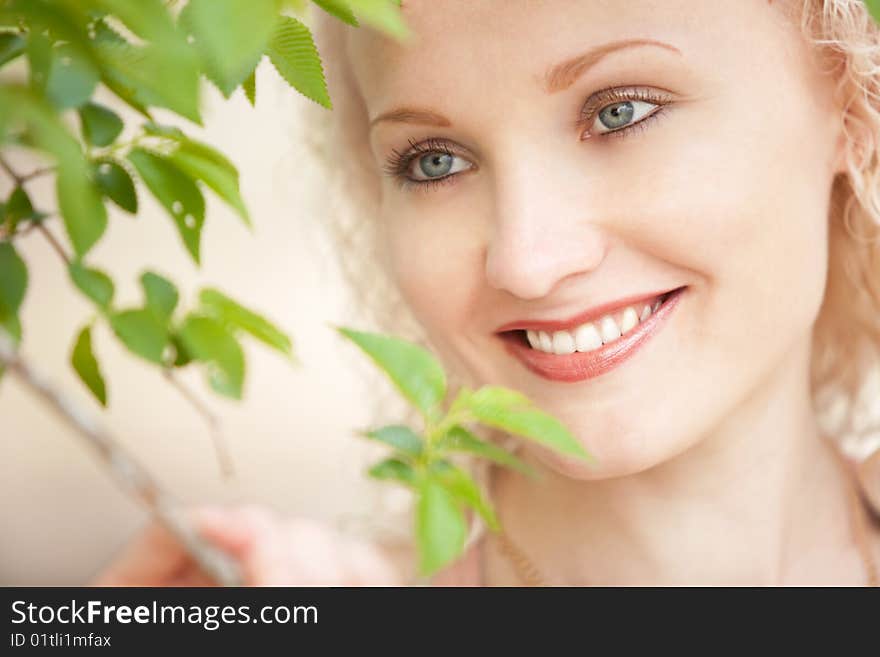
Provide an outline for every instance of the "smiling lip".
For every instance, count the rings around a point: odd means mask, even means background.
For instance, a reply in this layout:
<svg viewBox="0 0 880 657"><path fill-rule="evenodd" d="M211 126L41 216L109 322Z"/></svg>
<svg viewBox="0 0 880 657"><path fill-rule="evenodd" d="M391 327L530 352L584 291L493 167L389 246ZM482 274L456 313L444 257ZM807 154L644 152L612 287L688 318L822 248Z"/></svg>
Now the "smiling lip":
<svg viewBox="0 0 880 657"><path fill-rule="evenodd" d="M560 355L543 352L530 347L524 336L524 329L552 331L566 330L599 317L622 307L659 296L658 294L638 296L597 307L568 320L560 322L548 321L544 322L528 321L511 323L501 328L499 332L507 350L533 372L546 379L565 382L577 382L598 376L613 369L637 352L666 322L687 288L682 287L670 292L656 312L623 336L592 351Z"/></svg>

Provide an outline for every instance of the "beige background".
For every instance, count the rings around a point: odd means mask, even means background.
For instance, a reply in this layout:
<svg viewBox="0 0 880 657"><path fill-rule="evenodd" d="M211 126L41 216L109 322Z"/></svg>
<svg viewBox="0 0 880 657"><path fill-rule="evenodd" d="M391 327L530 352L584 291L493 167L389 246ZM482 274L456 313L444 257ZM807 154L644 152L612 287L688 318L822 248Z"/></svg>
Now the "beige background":
<svg viewBox="0 0 880 657"><path fill-rule="evenodd" d="M202 246L203 264L199 271L184 249L168 216L140 189L143 212L136 218L112 210L109 230L87 261L113 274L119 305L141 303L137 277L148 266L179 284L183 304L192 303L201 284L214 285L268 315L293 335L302 366L294 367L258 343L246 342L248 369L244 403L237 404L213 395L198 371L183 371L183 378L221 417L238 473L234 481L222 481L203 419L164 381L156 368L126 353L104 324L95 332L95 348L109 386L110 408L102 420L166 487L186 503L252 501L361 532L386 520L374 513L378 503L398 511L405 502L398 493L363 477L365 466L377 451L352 433L375 420L375 405L368 402L367 369L354 349L340 340L327 324L347 321L356 301L347 296L319 224L327 205L324 186L302 145L298 114L305 102L264 62L259 71L257 110L251 108L240 93L225 103L213 88L206 88L204 131L189 125L186 130L221 148L241 169L242 191L256 224L253 232L210 193ZM124 496L77 437L8 375L0 384L0 584L85 584L145 522L143 510ZM94 312L70 283L59 259L36 232L16 243L30 269L30 286L23 310L24 356L89 410L100 411L67 363L74 335ZM51 187L35 185L36 197L51 205ZM27 173L35 163L19 155L17 165Z"/></svg>

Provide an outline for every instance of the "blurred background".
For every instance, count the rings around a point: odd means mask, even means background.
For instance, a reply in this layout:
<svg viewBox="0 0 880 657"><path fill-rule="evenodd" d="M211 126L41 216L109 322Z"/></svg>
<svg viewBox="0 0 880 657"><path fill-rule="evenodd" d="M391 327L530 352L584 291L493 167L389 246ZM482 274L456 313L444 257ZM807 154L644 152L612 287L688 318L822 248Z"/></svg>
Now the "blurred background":
<svg viewBox="0 0 880 657"><path fill-rule="evenodd" d="M104 423L168 491L187 504L255 502L284 513L319 519L357 535L383 528L391 513L399 513L407 503L403 492L368 480L363 473L377 450L353 432L378 420L367 367L362 356L335 334L330 324L350 323L356 303L341 280L331 245L321 229L322 213L327 211L326 187L304 143L301 115L306 102L264 61L257 74L257 109L250 107L240 90L226 102L212 86L205 84L204 129L169 121L223 151L240 168L242 192L255 224L252 231L210 193L202 244L202 267L198 269L187 254L169 217L147 193L138 194L143 210L136 219L107 205L111 213L107 234L88 257L89 265L107 271L115 280L119 307L141 303L139 276L148 267L179 285L182 307L189 307L201 285L212 285L271 319L292 336L300 365L294 366L253 340L244 340L248 368L243 403L231 402L212 393L198 371L181 370L181 378L220 418L237 473L230 481L222 478L205 421L163 378L159 369L129 354L100 321L95 329L94 348L108 384L109 410L104 414L70 367L69 358L76 332L95 314L83 295L74 290L60 260L37 230L15 242L28 266L31 280L22 312L24 358ZM147 521L145 510L124 495L81 439L9 374L0 383L0 585L77 585L87 583ZM32 184L34 200L54 208L51 178ZM19 171L28 172L39 163L19 157ZM53 219L49 228L63 239L61 224ZM0 192L7 196L12 186L3 179ZM119 104L104 96L102 101L118 110Z"/></svg>

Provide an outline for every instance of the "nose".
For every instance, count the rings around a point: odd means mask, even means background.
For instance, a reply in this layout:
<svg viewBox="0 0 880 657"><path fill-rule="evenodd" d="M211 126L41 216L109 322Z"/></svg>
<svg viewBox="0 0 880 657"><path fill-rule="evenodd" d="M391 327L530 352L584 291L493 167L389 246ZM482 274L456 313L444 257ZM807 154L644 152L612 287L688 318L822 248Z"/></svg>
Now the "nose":
<svg viewBox="0 0 880 657"><path fill-rule="evenodd" d="M596 219L596 188L581 171L556 164L535 168L534 159L522 158L515 164L497 170L494 182L495 194L495 215L486 249L485 272L488 284L524 300L532 300L548 296L566 281L591 272L598 268L606 256L609 239L604 229Z"/></svg>

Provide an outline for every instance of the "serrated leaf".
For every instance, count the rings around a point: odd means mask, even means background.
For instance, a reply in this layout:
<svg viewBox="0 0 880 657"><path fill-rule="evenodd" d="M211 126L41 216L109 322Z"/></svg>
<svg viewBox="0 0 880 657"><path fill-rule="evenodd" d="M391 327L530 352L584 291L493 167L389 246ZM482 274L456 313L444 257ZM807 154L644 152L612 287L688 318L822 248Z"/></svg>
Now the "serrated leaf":
<svg viewBox="0 0 880 657"><path fill-rule="evenodd" d="M407 40L411 35L401 15L400 4L397 0L348 0L349 5L359 21L375 28L401 41Z"/></svg>
<svg viewBox="0 0 880 657"><path fill-rule="evenodd" d="M475 420L485 425L501 429L515 435L526 438L551 448L562 454L592 461L592 458L559 420L535 407L528 399L516 391L496 386L485 386L474 392L463 391L462 396L453 404L453 408L465 408Z"/></svg>
<svg viewBox="0 0 880 657"><path fill-rule="evenodd" d="M239 173L235 166L224 156L220 152L208 145L188 138L183 138L179 141L179 145L169 156L169 160L193 179L202 181L237 212L247 224L250 224L250 218L239 190Z"/></svg>
<svg viewBox="0 0 880 657"><path fill-rule="evenodd" d="M181 22L188 27L195 39L195 46L201 56L204 70L225 96L229 97L254 69L265 50L277 18L277 6L275 0L191 0L181 14Z"/></svg>
<svg viewBox="0 0 880 657"><path fill-rule="evenodd" d="M493 530L498 530L500 525L492 507L470 475L459 468L446 461L441 460L433 463L430 472L430 476L436 479L449 492L463 504L472 508L482 517L488 527Z"/></svg>
<svg viewBox="0 0 880 657"><path fill-rule="evenodd" d="M136 148L129 153L128 160L134 165L147 187L166 210L175 223L186 247L196 263L200 263L200 247L201 231L204 223L205 209L204 197L198 187L186 174L164 157Z"/></svg>
<svg viewBox="0 0 880 657"><path fill-rule="evenodd" d="M462 552L466 536L466 524L465 519L453 495L434 479L428 477L421 481L416 509L416 524L415 531L420 559L419 568L422 575L428 576L432 575L455 560Z"/></svg>
<svg viewBox="0 0 880 657"><path fill-rule="evenodd" d="M199 67L194 53L179 33L173 32L160 40L142 45L135 45L128 42L102 21L95 27L94 50L100 66L102 81L123 100L142 113L149 116L147 107L165 107L198 124L201 122L199 107Z"/></svg>
<svg viewBox="0 0 880 657"><path fill-rule="evenodd" d="M256 99L256 68L242 84L243 89L246 96L252 107L255 107Z"/></svg>
<svg viewBox="0 0 880 657"><path fill-rule="evenodd" d="M242 330L269 346L288 356L292 356L292 343L289 337L268 320L241 305L216 289L207 288L202 290L199 295L199 302L204 313L233 328Z"/></svg>
<svg viewBox="0 0 880 657"><path fill-rule="evenodd" d="M7 321L16 316L25 296L28 283L28 273L26 265L10 242L0 242L0 321Z"/></svg>
<svg viewBox="0 0 880 657"><path fill-rule="evenodd" d="M378 334L361 332L346 328L338 328L339 333L354 343L363 351L381 368L407 400L416 406L426 418L433 420L438 417L440 406L446 394L446 376L439 363L428 351L414 344L395 338Z"/></svg>
<svg viewBox="0 0 880 657"><path fill-rule="evenodd" d="M5 220L8 232L13 233L20 222L24 220L41 218L39 213L35 213L32 203L27 193L22 186L17 186L12 192L0 211L0 219Z"/></svg>
<svg viewBox="0 0 880 657"><path fill-rule="evenodd" d="M423 440L411 428L401 425L389 425L376 430L366 432L364 435L369 438L386 444L394 448L399 451L412 456L419 456L423 450Z"/></svg>
<svg viewBox="0 0 880 657"><path fill-rule="evenodd" d="M281 76L294 88L308 98L327 108L332 107L320 58L309 29L302 23L294 18L285 16L280 19L269 43L267 55Z"/></svg>
<svg viewBox="0 0 880 657"><path fill-rule="evenodd" d="M94 172L95 182L98 189L103 196L111 200L122 209L132 214L136 214L138 209L138 200L135 185L128 171L118 163L108 158L103 158L95 161Z"/></svg>
<svg viewBox="0 0 880 657"><path fill-rule="evenodd" d="M52 49L51 62L45 87L46 96L54 106L60 109L75 108L79 107L86 103L92 95L100 78L100 73L91 60L89 54L81 49L70 44L66 44Z"/></svg>
<svg viewBox="0 0 880 657"><path fill-rule="evenodd" d="M0 67L13 60L25 52L26 45L27 41L24 37L18 34L10 33L2 33L0 36Z"/></svg>
<svg viewBox="0 0 880 657"><path fill-rule="evenodd" d="M163 364L163 355L169 343L169 337L165 327L149 309L135 309L121 312L110 315L110 324L115 334L131 352L151 362L158 364Z"/></svg>
<svg viewBox="0 0 880 657"><path fill-rule="evenodd" d="M78 110L81 121L82 134L87 143L94 146L105 147L113 143L121 133L124 126L123 122L117 114L108 108L94 103L87 103Z"/></svg>
<svg viewBox="0 0 880 657"><path fill-rule="evenodd" d="M114 285L109 276L99 270L88 268L77 262L72 262L68 268L71 279L78 289L102 309L109 309L114 295Z"/></svg>
<svg viewBox="0 0 880 657"><path fill-rule="evenodd" d="M530 476L535 476L536 473L534 469L506 450L487 441L482 440L464 428L456 425L448 432L441 445L444 449L472 454L518 471Z"/></svg>
<svg viewBox="0 0 880 657"><path fill-rule="evenodd" d="M107 403L106 385L98 363L93 352L91 333L91 327L87 326L81 330L75 342L71 355L71 363L78 376L94 395L101 405L106 407Z"/></svg>
<svg viewBox="0 0 880 657"><path fill-rule="evenodd" d="M347 0L312 0L315 4L326 12L332 15L346 23L358 28L358 22Z"/></svg>
<svg viewBox="0 0 880 657"><path fill-rule="evenodd" d="M417 483L417 476L412 466L397 458L388 458L372 466L368 471L368 475L373 478L379 480L388 480L397 481L413 488Z"/></svg>
<svg viewBox="0 0 880 657"><path fill-rule="evenodd" d="M140 282L145 293L146 305L161 319L167 322L171 317L177 305L179 298L179 294L174 284L158 274L148 271L141 275Z"/></svg>
<svg viewBox="0 0 880 657"><path fill-rule="evenodd" d="M243 351L235 338L222 323L212 318L189 314L176 334L188 354L192 359L209 364L209 380L212 388L219 393L235 399L241 399L245 372L245 363Z"/></svg>

